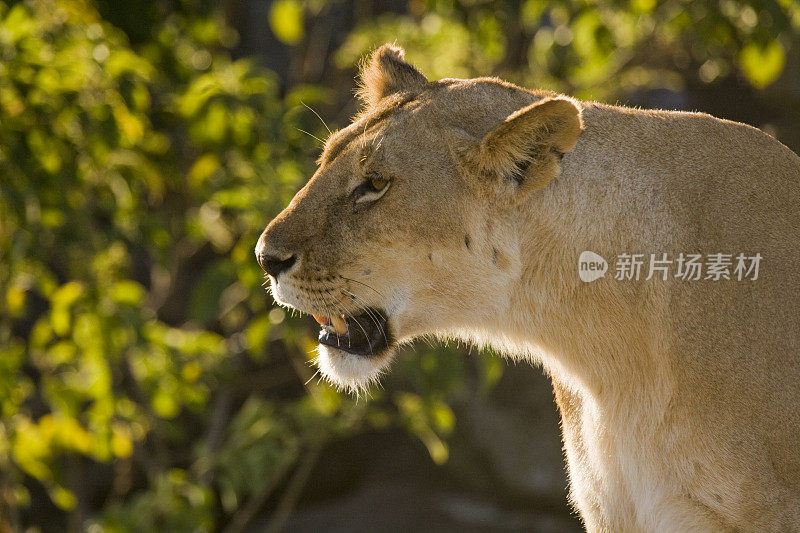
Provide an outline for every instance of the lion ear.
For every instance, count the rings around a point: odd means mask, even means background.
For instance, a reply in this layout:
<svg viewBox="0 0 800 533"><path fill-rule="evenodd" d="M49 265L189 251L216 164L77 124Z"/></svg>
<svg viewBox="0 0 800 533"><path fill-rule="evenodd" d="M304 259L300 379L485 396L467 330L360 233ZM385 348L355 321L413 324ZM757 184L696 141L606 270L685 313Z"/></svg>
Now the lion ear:
<svg viewBox="0 0 800 533"><path fill-rule="evenodd" d="M454 154L467 173L476 177L484 190L488 184L492 193L502 202L514 205L529 192L543 188L559 173L562 156L574 147L583 128L581 113L577 103L565 96L544 99L516 111L494 127L478 141L469 142L464 135L458 136L454 148Z"/></svg>
<svg viewBox="0 0 800 533"><path fill-rule="evenodd" d="M391 94L403 91L419 89L425 86L428 82L425 76L417 69L405 61L405 51L400 47L387 43L377 49L365 63L360 72L360 88L358 92L359 98L366 104L370 106L374 105L382 99Z"/></svg>

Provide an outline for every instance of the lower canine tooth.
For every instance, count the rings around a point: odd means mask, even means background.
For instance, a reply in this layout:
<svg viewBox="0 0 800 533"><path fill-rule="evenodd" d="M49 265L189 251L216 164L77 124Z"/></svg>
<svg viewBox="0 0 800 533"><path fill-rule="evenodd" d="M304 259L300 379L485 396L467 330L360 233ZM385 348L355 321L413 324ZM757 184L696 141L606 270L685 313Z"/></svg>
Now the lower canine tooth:
<svg viewBox="0 0 800 533"><path fill-rule="evenodd" d="M343 335L347 333L348 329L345 321L342 317L338 316L331 316L330 320L333 327L338 334Z"/></svg>

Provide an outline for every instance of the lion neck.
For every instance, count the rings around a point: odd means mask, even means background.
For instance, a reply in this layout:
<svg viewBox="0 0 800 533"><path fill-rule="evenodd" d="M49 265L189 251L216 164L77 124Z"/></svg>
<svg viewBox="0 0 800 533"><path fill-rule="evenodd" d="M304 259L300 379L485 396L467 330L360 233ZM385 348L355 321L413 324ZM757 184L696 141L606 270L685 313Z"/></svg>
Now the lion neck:
<svg viewBox="0 0 800 533"><path fill-rule="evenodd" d="M563 385L586 392L602 403L619 406L621 398L667 398L671 380L668 366L656 355L665 353L665 336L661 334L667 298L659 294L665 285L629 283L613 280L613 272L592 283L581 282L577 271L578 256L584 250L605 250L603 243L612 242L611 229L604 227L603 207L595 204L593 209L586 209L586 199L579 198L580 189L566 179L504 214L504 224L514 230L518 261L522 265L518 277L506 286L507 309L494 323L494 340L489 343L514 356L540 361L551 376Z"/></svg>

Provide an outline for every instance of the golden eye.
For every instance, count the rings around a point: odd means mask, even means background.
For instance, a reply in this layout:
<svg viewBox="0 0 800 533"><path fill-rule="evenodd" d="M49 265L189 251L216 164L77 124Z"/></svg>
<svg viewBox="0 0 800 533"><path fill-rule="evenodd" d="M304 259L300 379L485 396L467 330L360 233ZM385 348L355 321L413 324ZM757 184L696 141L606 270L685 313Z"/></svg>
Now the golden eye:
<svg viewBox="0 0 800 533"><path fill-rule="evenodd" d="M382 197L386 192L391 184L391 180L376 172L370 172L365 176L365 180L353 190L354 204L373 203Z"/></svg>
<svg viewBox="0 0 800 533"><path fill-rule="evenodd" d="M389 180L379 173L375 172L368 175L368 182L370 187L375 191L380 191L384 189L388 184Z"/></svg>

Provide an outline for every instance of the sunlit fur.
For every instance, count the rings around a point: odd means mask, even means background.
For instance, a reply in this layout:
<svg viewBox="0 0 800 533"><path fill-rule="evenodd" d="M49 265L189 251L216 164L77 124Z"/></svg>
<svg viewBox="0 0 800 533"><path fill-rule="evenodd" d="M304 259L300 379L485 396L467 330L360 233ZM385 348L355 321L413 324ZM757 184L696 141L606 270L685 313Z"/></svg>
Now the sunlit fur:
<svg viewBox="0 0 800 533"><path fill-rule="evenodd" d="M362 357L355 357L341 350L324 345L320 345L318 349L318 356L315 361L319 368L324 378L331 382L334 386L344 388L354 393L367 393L370 387L377 385L381 376L385 370L391 357L391 351L382 356L381 360L376 361Z"/></svg>
<svg viewBox="0 0 800 533"><path fill-rule="evenodd" d="M374 54L363 75L365 108L352 125L329 138L317 173L263 234L258 248L280 257L297 253L299 262L272 284L276 300L306 312L354 314L369 306L385 310L398 343L429 334L491 346L511 357L540 363L552 378L560 413L573 502L589 531L797 531L800 527L800 196L800 157L757 129L700 114L637 110L576 101L553 93L528 91L495 79L425 81L394 46L384 46ZM762 253L760 279L753 281L613 280L614 258L622 253ZM375 382L391 363L391 351L366 358L323 346L317 360L323 376L339 386L359 390ZM354 208L351 193L372 170L386 173L392 183L380 200ZM584 284L577 275L577 258L584 249L599 253L612 264L605 278Z"/></svg>

